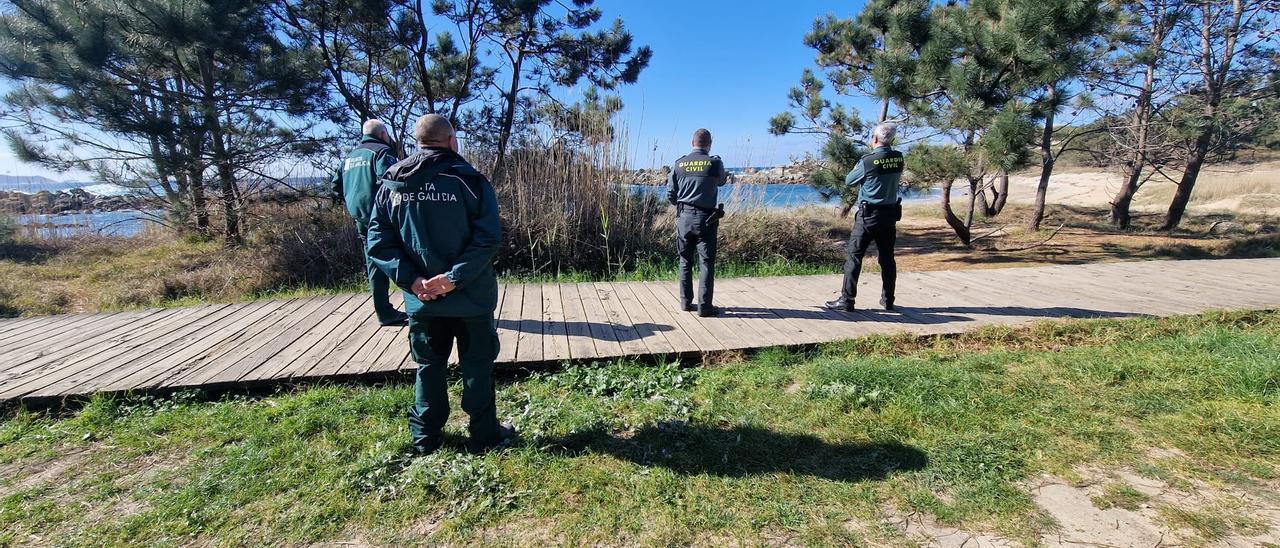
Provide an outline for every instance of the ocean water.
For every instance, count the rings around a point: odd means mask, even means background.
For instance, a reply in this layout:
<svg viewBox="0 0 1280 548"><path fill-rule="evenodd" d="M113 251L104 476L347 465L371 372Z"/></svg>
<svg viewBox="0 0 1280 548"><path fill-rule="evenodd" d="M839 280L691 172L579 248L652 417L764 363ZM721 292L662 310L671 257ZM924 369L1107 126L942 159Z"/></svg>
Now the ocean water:
<svg viewBox="0 0 1280 548"><path fill-rule="evenodd" d="M20 232L42 238L60 237L86 233L97 233L114 236L131 236L139 234L152 222L146 212L134 210L58 215L18 215L16 219Z"/></svg>
<svg viewBox="0 0 1280 548"><path fill-rule="evenodd" d="M836 202L824 200L821 194L809 186L796 184L731 184L721 187L719 193L720 201L730 208L763 207L769 209L785 209L812 206L837 206ZM900 195L904 203L921 203L937 201L940 196L940 189L917 190L904 188ZM666 185L624 185L632 192L643 195L654 195L665 199Z"/></svg>

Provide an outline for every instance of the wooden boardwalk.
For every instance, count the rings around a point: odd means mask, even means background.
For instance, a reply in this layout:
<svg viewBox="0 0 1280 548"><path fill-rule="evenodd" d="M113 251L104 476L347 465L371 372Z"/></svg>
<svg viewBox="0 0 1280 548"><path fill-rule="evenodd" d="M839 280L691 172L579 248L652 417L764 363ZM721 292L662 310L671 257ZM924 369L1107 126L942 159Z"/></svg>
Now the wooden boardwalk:
<svg viewBox="0 0 1280 548"><path fill-rule="evenodd" d="M897 314L877 310L879 274L863 275L860 304L870 308L850 313L825 311L815 306L832 297L840 284L837 276L726 279L717 281L716 301L725 311L722 317L704 319L677 309L676 286L671 282L590 283L509 285L502 288L498 318L501 363L524 363L639 355L687 353L823 342L881 333L951 334L988 325L1016 325L1049 318L1086 318L1188 314L1217 309L1270 309L1280 306L1280 259L1160 261L899 274ZM368 295L339 296L98 314L66 315L0 320L0 400L57 398L100 392L157 389L383 374L411 367L405 328L380 328L374 321Z"/></svg>

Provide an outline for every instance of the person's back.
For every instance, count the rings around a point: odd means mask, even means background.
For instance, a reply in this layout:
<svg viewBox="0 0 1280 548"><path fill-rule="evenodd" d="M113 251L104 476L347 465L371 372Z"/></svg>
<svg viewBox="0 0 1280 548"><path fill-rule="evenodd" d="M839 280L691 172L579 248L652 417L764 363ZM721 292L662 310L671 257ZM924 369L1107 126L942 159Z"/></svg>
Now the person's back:
<svg viewBox="0 0 1280 548"><path fill-rule="evenodd" d="M337 198L344 202L346 210L353 219L362 244L362 249L367 249L367 233L373 206L373 201L383 175L398 159L390 144L390 134L385 124L378 120L368 120L363 124L361 143L347 155L332 180L333 190ZM390 283L386 275L373 265L366 254L366 272L376 316L380 324L385 326L402 325L407 319L406 315L397 311L390 302L388 294Z"/></svg>
<svg viewBox="0 0 1280 548"><path fill-rule="evenodd" d="M726 171L719 157L710 155L706 149L695 148L692 152L680 158L673 164L671 176L672 183L669 199L673 204L683 204L709 210L716 208L718 201L718 187L724 185L727 178Z"/></svg>
<svg viewBox="0 0 1280 548"><path fill-rule="evenodd" d="M502 243L496 198L489 182L458 154L448 149L427 148L394 165L385 175L375 201L383 218L391 221L416 273L400 264L402 276L417 275L428 278L442 274L448 275L459 288L448 297L425 302L406 297L406 311L411 315L463 317L492 312L497 303L497 283L491 260ZM411 285L415 277L394 280L403 288ZM379 231L378 238L388 237L385 231Z"/></svg>
<svg viewBox="0 0 1280 548"><path fill-rule="evenodd" d="M714 269L716 250L718 222L724 211L718 207L718 187L726 183L728 174L720 158L709 154L712 141L710 132L705 129L698 129L692 139L693 151L675 161L668 179L668 201L677 207L677 228L676 240L679 259L679 283L681 306L686 311L698 311L704 317L716 315L717 311L713 304ZM699 293L699 305L695 308L692 303L692 266L696 252L700 270Z"/></svg>
<svg viewBox="0 0 1280 548"><path fill-rule="evenodd" d="M898 204L898 189L904 167L904 158L902 153L891 148L887 144L878 147L860 160L860 167L864 175L858 197L858 202L870 204L876 206L886 206ZM847 177L846 183L853 183L851 177ZM849 175L855 176L856 170Z"/></svg>
<svg viewBox="0 0 1280 548"><path fill-rule="evenodd" d="M446 117L429 113L418 120L413 131L422 150L389 168L375 199L369 229L368 256L402 289L409 317L410 350L417 367L413 402L408 415L413 446L422 453L432 453L444 444L443 430L449 416L448 359L456 342L463 381L462 406L470 417L471 446L476 450L502 445L515 436L512 427L498 423L492 374L499 347L494 318L498 294L493 262L502 242L497 198L489 181L459 155L456 133Z"/></svg>
<svg viewBox="0 0 1280 548"><path fill-rule="evenodd" d="M872 140L873 151L862 157L845 179L846 185L860 185L856 204L857 212L849 243L840 297L825 304L826 308L843 311L853 311L864 256L872 243L876 243L878 260L881 268L882 288L881 304L887 311L895 308L896 262L894 256L896 241L896 224L902 215L898 188L904 168L904 154L891 148L896 136L896 125L882 123L875 128Z"/></svg>

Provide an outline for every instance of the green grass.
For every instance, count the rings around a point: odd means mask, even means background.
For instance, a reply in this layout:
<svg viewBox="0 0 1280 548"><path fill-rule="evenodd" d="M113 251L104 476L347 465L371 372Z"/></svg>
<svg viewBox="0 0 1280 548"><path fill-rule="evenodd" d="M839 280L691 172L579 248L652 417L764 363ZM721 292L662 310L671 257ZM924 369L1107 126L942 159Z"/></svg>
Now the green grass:
<svg viewBox="0 0 1280 548"><path fill-rule="evenodd" d="M994 329L952 338L873 337L805 350L767 349L743 361L696 367L616 362L505 376L499 385L499 412L517 423L523 441L503 454L470 455L461 451L466 418L456 407L445 450L426 458L411 456L404 414L412 393L408 384L299 386L263 396L94 397L81 408L55 413L12 410L0 427L0 544L296 544L320 541L502 543L718 544L776 539L815 545L903 542L897 531L879 523L885 509L930 514L943 524L993 531L1026 542L1052 527L1032 503L1028 483L1042 473L1066 474L1080 466L1128 466L1144 474L1199 477L1238 484L1278 478L1280 458L1280 312L1209 315L1174 319L1045 323L1022 330ZM1195 511L1170 511L1166 519L1214 538L1255 524ZM1106 503L1124 508L1141 503L1140 495L1117 487L1106 491ZM1146 458L1150 448L1176 449L1177 463Z"/></svg>

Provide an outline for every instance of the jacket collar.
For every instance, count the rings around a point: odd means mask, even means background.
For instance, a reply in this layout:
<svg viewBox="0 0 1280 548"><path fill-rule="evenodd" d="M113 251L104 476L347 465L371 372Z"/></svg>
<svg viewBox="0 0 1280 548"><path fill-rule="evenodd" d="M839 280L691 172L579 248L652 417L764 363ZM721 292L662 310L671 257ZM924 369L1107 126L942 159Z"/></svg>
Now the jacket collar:
<svg viewBox="0 0 1280 548"><path fill-rule="evenodd" d="M691 154L703 154L705 155L709 153L709 150L706 148L694 147L692 150Z"/></svg>
<svg viewBox="0 0 1280 548"><path fill-rule="evenodd" d="M360 144L373 143L377 143L385 145L390 146L390 144L372 135L363 135Z"/></svg>

